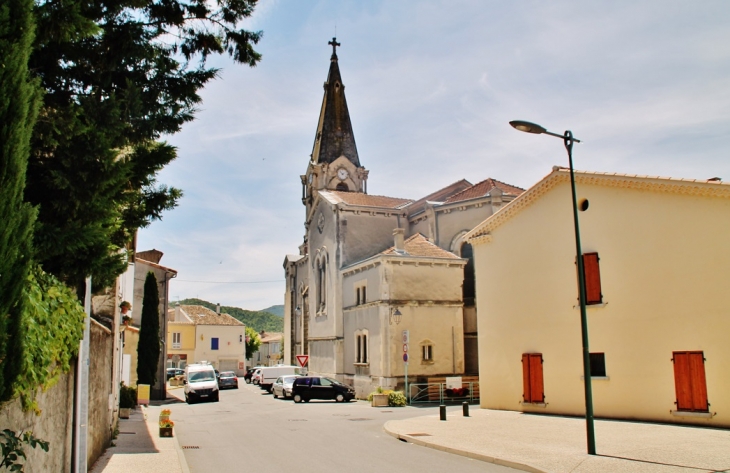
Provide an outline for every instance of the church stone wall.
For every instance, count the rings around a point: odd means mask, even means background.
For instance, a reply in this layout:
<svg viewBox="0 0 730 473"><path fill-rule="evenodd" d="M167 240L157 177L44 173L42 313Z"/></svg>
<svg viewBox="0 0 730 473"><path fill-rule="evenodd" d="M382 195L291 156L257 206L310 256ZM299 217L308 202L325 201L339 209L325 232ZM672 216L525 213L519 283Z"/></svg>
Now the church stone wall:
<svg viewBox="0 0 730 473"><path fill-rule="evenodd" d="M309 229L309 255L308 270L312 277L309 283L309 293L308 297L310 326L309 327L309 338L317 338L336 337L341 330L341 326L337 321L337 315L341 306L339 302L340 298L337 288L339 285L338 256L336 235L337 229L336 215L328 203L320 201ZM326 312L323 316L318 310L318 265L323 256L326 260Z"/></svg>
<svg viewBox="0 0 730 473"><path fill-rule="evenodd" d="M429 223L428 219L424 219L414 224L412 222L407 230L407 237L414 235L419 233L425 236L426 238L431 239L432 237L431 232L429 228Z"/></svg>
<svg viewBox="0 0 730 473"><path fill-rule="evenodd" d="M430 266L427 261L418 265L410 261L403 265L391 264L384 275L388 288L389 298L393 300L408 301L439 301L462 302L463 263L459 260L453 260L453 265L447 266Z"/></svg>
<svg viewBox="0 0 730 473"><path fill-rule="evenodd" d="M349 212L342 213L341 232L341 243L343 247L342 267L364 260L389 248L394 245L393 230L398 227L398 220L394 213L390 217L383 215L373 215L366 213L359 215Z"/></svg>
<svg viewBox="0 0 730 473"><path fill-rule="evenodd" d="M408 371L409 377L419 377L459 375L464 373L464 341L461 306L455 304L445 305L409 304L399 308L402 315L401 323L397 325L389 325L387 339L383 345L387 357L384 361L384 366L389 369L387 377L403 379L405 372L405 367L402 358L403 353L402 332L408 329L410 338ZM431 345L433 360L425 362L422 358L422 345Z"/></svg>
<svg viewBox="0 0 730 473"><path fill-rule="evenodd" d="M453 251L451 245L454 238L461 233L465 231L469 231L487 218L492 215L492 207L489 203L479 207L472 206L463 210L453 209L449 212L437 211L436 214L438 233L438 239L433 242L440 247L449 251ZM454 252L459 255L458 251Z"/></svg>

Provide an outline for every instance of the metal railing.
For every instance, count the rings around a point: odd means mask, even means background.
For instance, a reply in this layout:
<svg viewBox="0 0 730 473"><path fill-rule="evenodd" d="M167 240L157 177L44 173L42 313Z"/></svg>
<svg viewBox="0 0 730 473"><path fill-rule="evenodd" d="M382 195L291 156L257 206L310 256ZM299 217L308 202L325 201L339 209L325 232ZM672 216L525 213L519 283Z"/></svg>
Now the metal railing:
<svg viewBox="0 0 730 473"><path fill-rule="evenodd" d="M470 403L475 403L479 401L479 382L463 382L461 388L447 388L445 383L417 383L409 384L409 390L411 395L409 399L409 404L434 403L444 404L449 403L461 403L465 401Z"/></svg>

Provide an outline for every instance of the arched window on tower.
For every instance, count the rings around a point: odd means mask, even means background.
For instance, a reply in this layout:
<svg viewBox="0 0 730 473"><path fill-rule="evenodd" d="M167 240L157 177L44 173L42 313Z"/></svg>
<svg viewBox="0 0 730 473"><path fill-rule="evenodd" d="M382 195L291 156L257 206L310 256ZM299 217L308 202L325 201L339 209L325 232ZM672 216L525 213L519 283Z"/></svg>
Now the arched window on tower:
<svg viewBox="0 0 730 473"><path fill-rule="evenodd" d="M338 191L345 191L345 192L349 191L349 188L347 184L343 182L339 182L341 183L337 184L336 189Z"/></svg>
<svg viewBox="0 0 730 473"><path fill-rule="evenodd" d="M318 315L324 314L326 307L326 286L327 282L326 273L326 259L324 256L318 259L317 268L317 309Z"/></svg>
<svg viewBox="0 0 730 473"><path fill-rule="evenodd" d="M467 263L464 268L463 295L464 306L475 306L475 283L474 262L472 246L468 243L462 243L460 250L460 256L465 259L467 259Z"/></svg>

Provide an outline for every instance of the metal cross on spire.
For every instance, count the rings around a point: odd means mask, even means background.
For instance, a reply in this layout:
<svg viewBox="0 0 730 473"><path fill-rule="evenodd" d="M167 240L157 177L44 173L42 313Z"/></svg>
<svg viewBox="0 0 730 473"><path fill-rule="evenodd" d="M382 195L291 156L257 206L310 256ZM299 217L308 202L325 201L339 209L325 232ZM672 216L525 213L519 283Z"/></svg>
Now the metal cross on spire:
<svg viewBox="0 0 730 473"><path fill-rule="evenodd" d="M336 37L333 37L332 41L328 42L329 45L332 45L333 49L332 57L336 57L336 47L342 45L336 41Z"/></svg>

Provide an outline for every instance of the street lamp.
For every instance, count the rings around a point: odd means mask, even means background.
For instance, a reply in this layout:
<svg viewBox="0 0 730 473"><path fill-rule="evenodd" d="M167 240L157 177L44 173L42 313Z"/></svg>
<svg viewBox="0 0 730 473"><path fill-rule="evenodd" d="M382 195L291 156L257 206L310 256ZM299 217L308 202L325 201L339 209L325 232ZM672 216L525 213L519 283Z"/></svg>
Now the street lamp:
<svg viewBox="0 0 730 473"><path fill-rule="evenodd" d="M391 308L389 320L390 325L392 325L394 320L397 326L398 325L399 325L402 319L402 314L399 310L398 308Z"/></svg>
<svg viewBox="0 0 730 473"><path fill-rule="evenodd" d="M524 121L510 121L510 125L520 131L536 134L545 134L563 139L565 147L568 151L574 225L578 272L579 300L581 319L581 323L583 354L584 388L585 392L587 440L588 454L596 455L593 417L592 388L591 381L589 347L586 307L586 298L584 268L580 238L577 201L572 156L572 147L574 142L581 142L574 138L570 130L566 130L563 135L550 132L540 125Z"/></svg>

